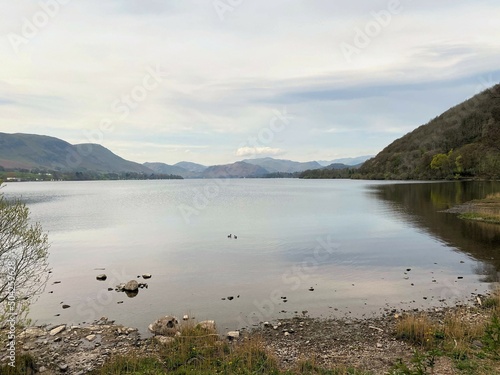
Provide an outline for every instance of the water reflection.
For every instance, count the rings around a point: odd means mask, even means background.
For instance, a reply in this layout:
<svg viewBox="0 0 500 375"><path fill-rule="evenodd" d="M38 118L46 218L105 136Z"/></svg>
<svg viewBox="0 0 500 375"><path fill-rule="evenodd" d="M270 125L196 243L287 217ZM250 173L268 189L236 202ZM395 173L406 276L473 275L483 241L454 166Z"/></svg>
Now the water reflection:
<svg viewBox="0 0 500 375"><path fill-rule="evenodd" d="M462 220L453 214L442 211L470 200L483 198L490 194L500 192L500 182L455 182L431 183L378 185L371 188L370 193L385 203L396 216L417 226L435 238L476 259L485 262L473 270L479 275L485 276L481 280L490 282L499 281L500 261L500 226L493 224Z"/></svg>

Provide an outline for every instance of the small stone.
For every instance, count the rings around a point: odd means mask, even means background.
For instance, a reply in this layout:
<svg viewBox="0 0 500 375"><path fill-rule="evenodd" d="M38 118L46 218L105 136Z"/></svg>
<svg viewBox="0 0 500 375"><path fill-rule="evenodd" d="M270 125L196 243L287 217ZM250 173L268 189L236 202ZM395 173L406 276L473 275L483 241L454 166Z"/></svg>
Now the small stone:
<svg viewBox="0 0 500 375"><path fill-rule="evenodd" d="M105 274L101 274L97 276L96 275L96 279L100 281L104 281L108 278L107 277Z"/></svg>
<svg viewBox="0 0 500 375"><path fill-rule="evenodd" d="M95 334L91 334L87 336L86 335L86 339L91 342L92 341L96 338L96 335Z"/></svg>
<svg viewBox="0 0 500 375"><path fill-rule="evenodd" d="M479 348L483 348L484 346L484 345L481 341L477 340L475 340L471 343L476 347Z"/></svg>
<svg viewBox="0 0 500 375"><path fill-rule="evenodd" d="M185 321L189 320L189 316L188 315L184 315L183 318L184 322Z"/></svg>
<svg viewBox="0 0 500 375"><path fill-rule="evenodd" d="M143 279L149 279L153 276L150 274L144 274L142 275Z"/></svg>
<svg viewBox="0 0 500 375"><path fill-rule="evenodd" d="M314 289L315 288L311 287L310 286L309 291L314 291Z"/></svg>
<svg viewBox="0 0 500 375"><path fill-rule="evenodd" d="M285 332L284 335L284 336L288 336L291 334L289 332Z"/></svg>
<svg viewBox="0 0 500 375"><path fill-rule="evenodd" d="M240 335L240 332L238 331L229 331L227 334L228 339L231 340L238 339Z"/></svg>
<svg viewBox="0 0 500 375"><path fill-rule="evenodd" d="M122 304L125 302L123 301L118 301L117 304Z"/></svg>
<svg viewBox="0 0 500 375"><path fill-rule="evenodd" d="M41 373L43 373L43 372L47 371L47 368L43 366L41 366L38 371Z"/></svg>
<svg viewBox="0 0 500 375"><path fill-rule="evenodd" d="M61 364L60 366L59 364L59 369L61 372L65 372L67 371L69 366L66 364Z"/></svg>
<svg viewBox="0 0 500 375"><path fill-rule="evenodd" d="M377 348L381 348L384 346L380 343L378 343L376 344Z"/></svg>
<svg viewBox="0 0 500 375"><path fill-rule="evenodd" d="M161 344L166 345L170 344L175 341L175 339L174 337L160 336L155 336L155 339L161 343Z"/></svg>
<svg viewBox="0 0 500 375"><path fill-rule="evenodd" d="M463 279L465 277L459 276L458 275L457 279Z"/></svg>
<svg viewBox="0 0 500 375"><path fill-rule="evenodd" d="M228 296L227 299L231 301L232 300L235 298L232 296Z"/></svg>
<svg viewBox="0 0 500 375"><path fill-rule="evenodd" d="M66 309L70 308L70 305L64 304L62 306L63 309Z"/></svg>

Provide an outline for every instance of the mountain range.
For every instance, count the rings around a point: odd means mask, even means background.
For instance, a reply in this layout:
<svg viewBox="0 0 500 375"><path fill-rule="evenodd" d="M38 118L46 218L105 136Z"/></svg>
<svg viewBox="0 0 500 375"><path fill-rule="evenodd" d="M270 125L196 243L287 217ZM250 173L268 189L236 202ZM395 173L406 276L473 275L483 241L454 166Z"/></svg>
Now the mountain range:
<svg viewBox="0 0 500 375"><path fill-rule="evenodd" d="M298 173L310 169L323 168L321 164L315 161L305 162L268 158L247 159L230 164L209 166L184 161L171 165L159 162L150 162L141 164L123 159L108 149L98 144L81 144L73 145L63 140L51 136L18 133L14 134L0 133L0 170L15 171L54 171L64 173L84 173L88 172L105 174L114 173L131 173L147 175L174 175L186 178L213 178L228 177L232 178L253 177L263 177L267 175L276 173L289 174ZM335 168L348 167L343 164L334 164Z"/></svg>

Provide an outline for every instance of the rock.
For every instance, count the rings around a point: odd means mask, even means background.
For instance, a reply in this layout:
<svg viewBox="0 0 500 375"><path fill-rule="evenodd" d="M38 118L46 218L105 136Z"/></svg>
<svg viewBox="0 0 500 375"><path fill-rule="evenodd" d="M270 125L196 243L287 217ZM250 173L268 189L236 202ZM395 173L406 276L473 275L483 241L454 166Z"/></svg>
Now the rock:
<svg viewBox="0 0 500 375"><path fill-rule="evenodd" d="M96 335L95 334L91 334L87 336L86 335L86 339L91 342L92 341L96 338Z"/></svg>
<svg viewBox="0 0 500 375"><path fill-rule="evenodd" d="M175 338L173 337L161 336L157 336L155 337L157 341L164 345L166 345L170 344L175 341Z"/></svg>
<svg viewBox="0 0 500 375"><path fill-rule="evenodd" d="M107 277L105 274L101 274L97 276L96 275L96 279L100 281L104 281L108 278Z"/></svg>
<svg viewBox="0 0 500 375"><path fill-rule="evenodd" d="M70 308L70 305L64 304L63 303L62 308L65 309Z"/></svg>
<svg viewBox="0 0 500 375"><path fill-rule="evenodd" d="M37 338L45 335L46 333L46 331L40 328L36 327L30 327L26 329L19 335L20 338L31 337L37 337Z"/></svg>
<svg viewBox="0 0 500 375"><path fill-rule="evenodd" d="M484 345L481 341L477 340L475 340L471 343L476 347L479 348L483 348L484 346Z"/></svg>
<svg viewBox="0 0 500 375"><path fill-rule="evenodd" d="M232 296L228 296L227 299L231 301L232 300L235 298Z"/></svg>
<svg viewBox="0 0 500 375"><path fill-rule="evenodd" d="M183 318L184 322L185 321L189 320L189 316L188 315L184 315Z"/></svg>
<svg viewBox="0 0 500 375"><path fill-rule="evenodd" d="M121 284L117 285L115 290L118 291L123 291L126 284L124 283L119 283Z"/></svg>
<svg viewBox="0 0 500 375"><path fill-rule="evenodd" d="M240 332L238 331L229 331L227 334L227 338L230 340L234 340L239 338L240 334Z"/></svg>
<svg viewBox="0 0 500 375"><path fill-rule="evenodd" d="M214 320L208 320L200 322L197 325L197 327L207 330L211 331L215 331L216 329L216 325Z"/></svg>
<svg viewBox="0 0 500 375"><path fill-rule="evenodd" d="M289 336L290 334L288 331L286 332L284 332L284 336Z"/></svg>
<svg viewBox="0 0 500 375"><path fill-rule="evenodd" d="M43 373L43 372L47 371L47 368L43 366L41 366L38 371L41 373Z"/></svg>
<svg viewBox="0 0 500 375"><path fill-rule="evenodd" d="M134 292L138 290L139 286L138 282L135 280L131 280L125 284L123 288L124 291Z"/></svg>
<svg viewBox="0 0 500 375"><path fill-rule="evenodd" d="M314 289L315 288L311 287L310 286L309 291L314 291Z"/></svg>
<svg viewBox="0 0 500 375"><path fill-rule="evenodd" d="M149 279L153 276L150 274L144 274L142 275L143 279Z"/></svg>
<svg viewBox="0 0 500 375"><path fill-rule="evenodd" d="M60 371L62 372L66 372L67 371L69 367L68 365L64 363L65 364L61 364L58 366Z"/></svg>
<svg viewBox="0 0 500 375"><path fill-rule="evenodd" d="M148 328L153 334L163 336L174 336L179 330L179 324L177 318L173 316L166 316L157 320L153 323L148 326Z"/></svg>
<svg viewBox="0 0 500 375"><path fill-rule="evenodd" d="M51 330L50 330L49 334L52 336L54 336L58 334L66 329L66 325L61 325L57 327L56 327Z"/></svg>

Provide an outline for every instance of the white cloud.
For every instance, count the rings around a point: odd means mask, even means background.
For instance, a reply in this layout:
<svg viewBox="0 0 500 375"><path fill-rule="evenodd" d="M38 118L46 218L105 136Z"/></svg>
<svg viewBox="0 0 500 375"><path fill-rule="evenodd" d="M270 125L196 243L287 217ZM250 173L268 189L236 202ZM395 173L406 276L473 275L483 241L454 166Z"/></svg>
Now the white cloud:
<svg viewBox="0 0 500 375"><path fill-rule="evenodd" d="M2 59L0 74L0 131L45 134L85 142L84 133L97 130L102 119L112 119L114 131L106 135L104 145L122 144L116 152L132 160L138 153L133 141L181 146L162 154L152 147L140 153L140 161L148 161L148 155L172 164L186 157L185 149L191 149L192 161L226 163L241 155L233 151L270 122L273 109L285 107L294 115L293 121L274 141L251 154L278 155L285 148L290 159L313 158L349 149L350 155L372 153L393 141L398 129L407 132L475 93L486 77L491 82L500 82L500 39L500 6L490 1L401 1L403 8L380 33L349 64L339 49L340 43L352 41L357 27L363 27L373 19L371 12L386 9L388 1L278 0L274 1L256 0L242 2L221 21L210 0L151 0L69 1L15 54L7 36L10 32L21 34L24 19L31 20L40 9L39 2L21 0L4 4L0 16L0 52ZM142 83L148 68L160 64L169 75L123 118L113 108L113 104ZM192 146L207 145L206 151Z"/></svg>
<svg viewBox="0 0 500 375"><path fill-rule="evenodd" d="M235 155L240 157L259 156L276 156L285 153L285 151L279 148L263 147L241 147L236 150Z"/></svg>

